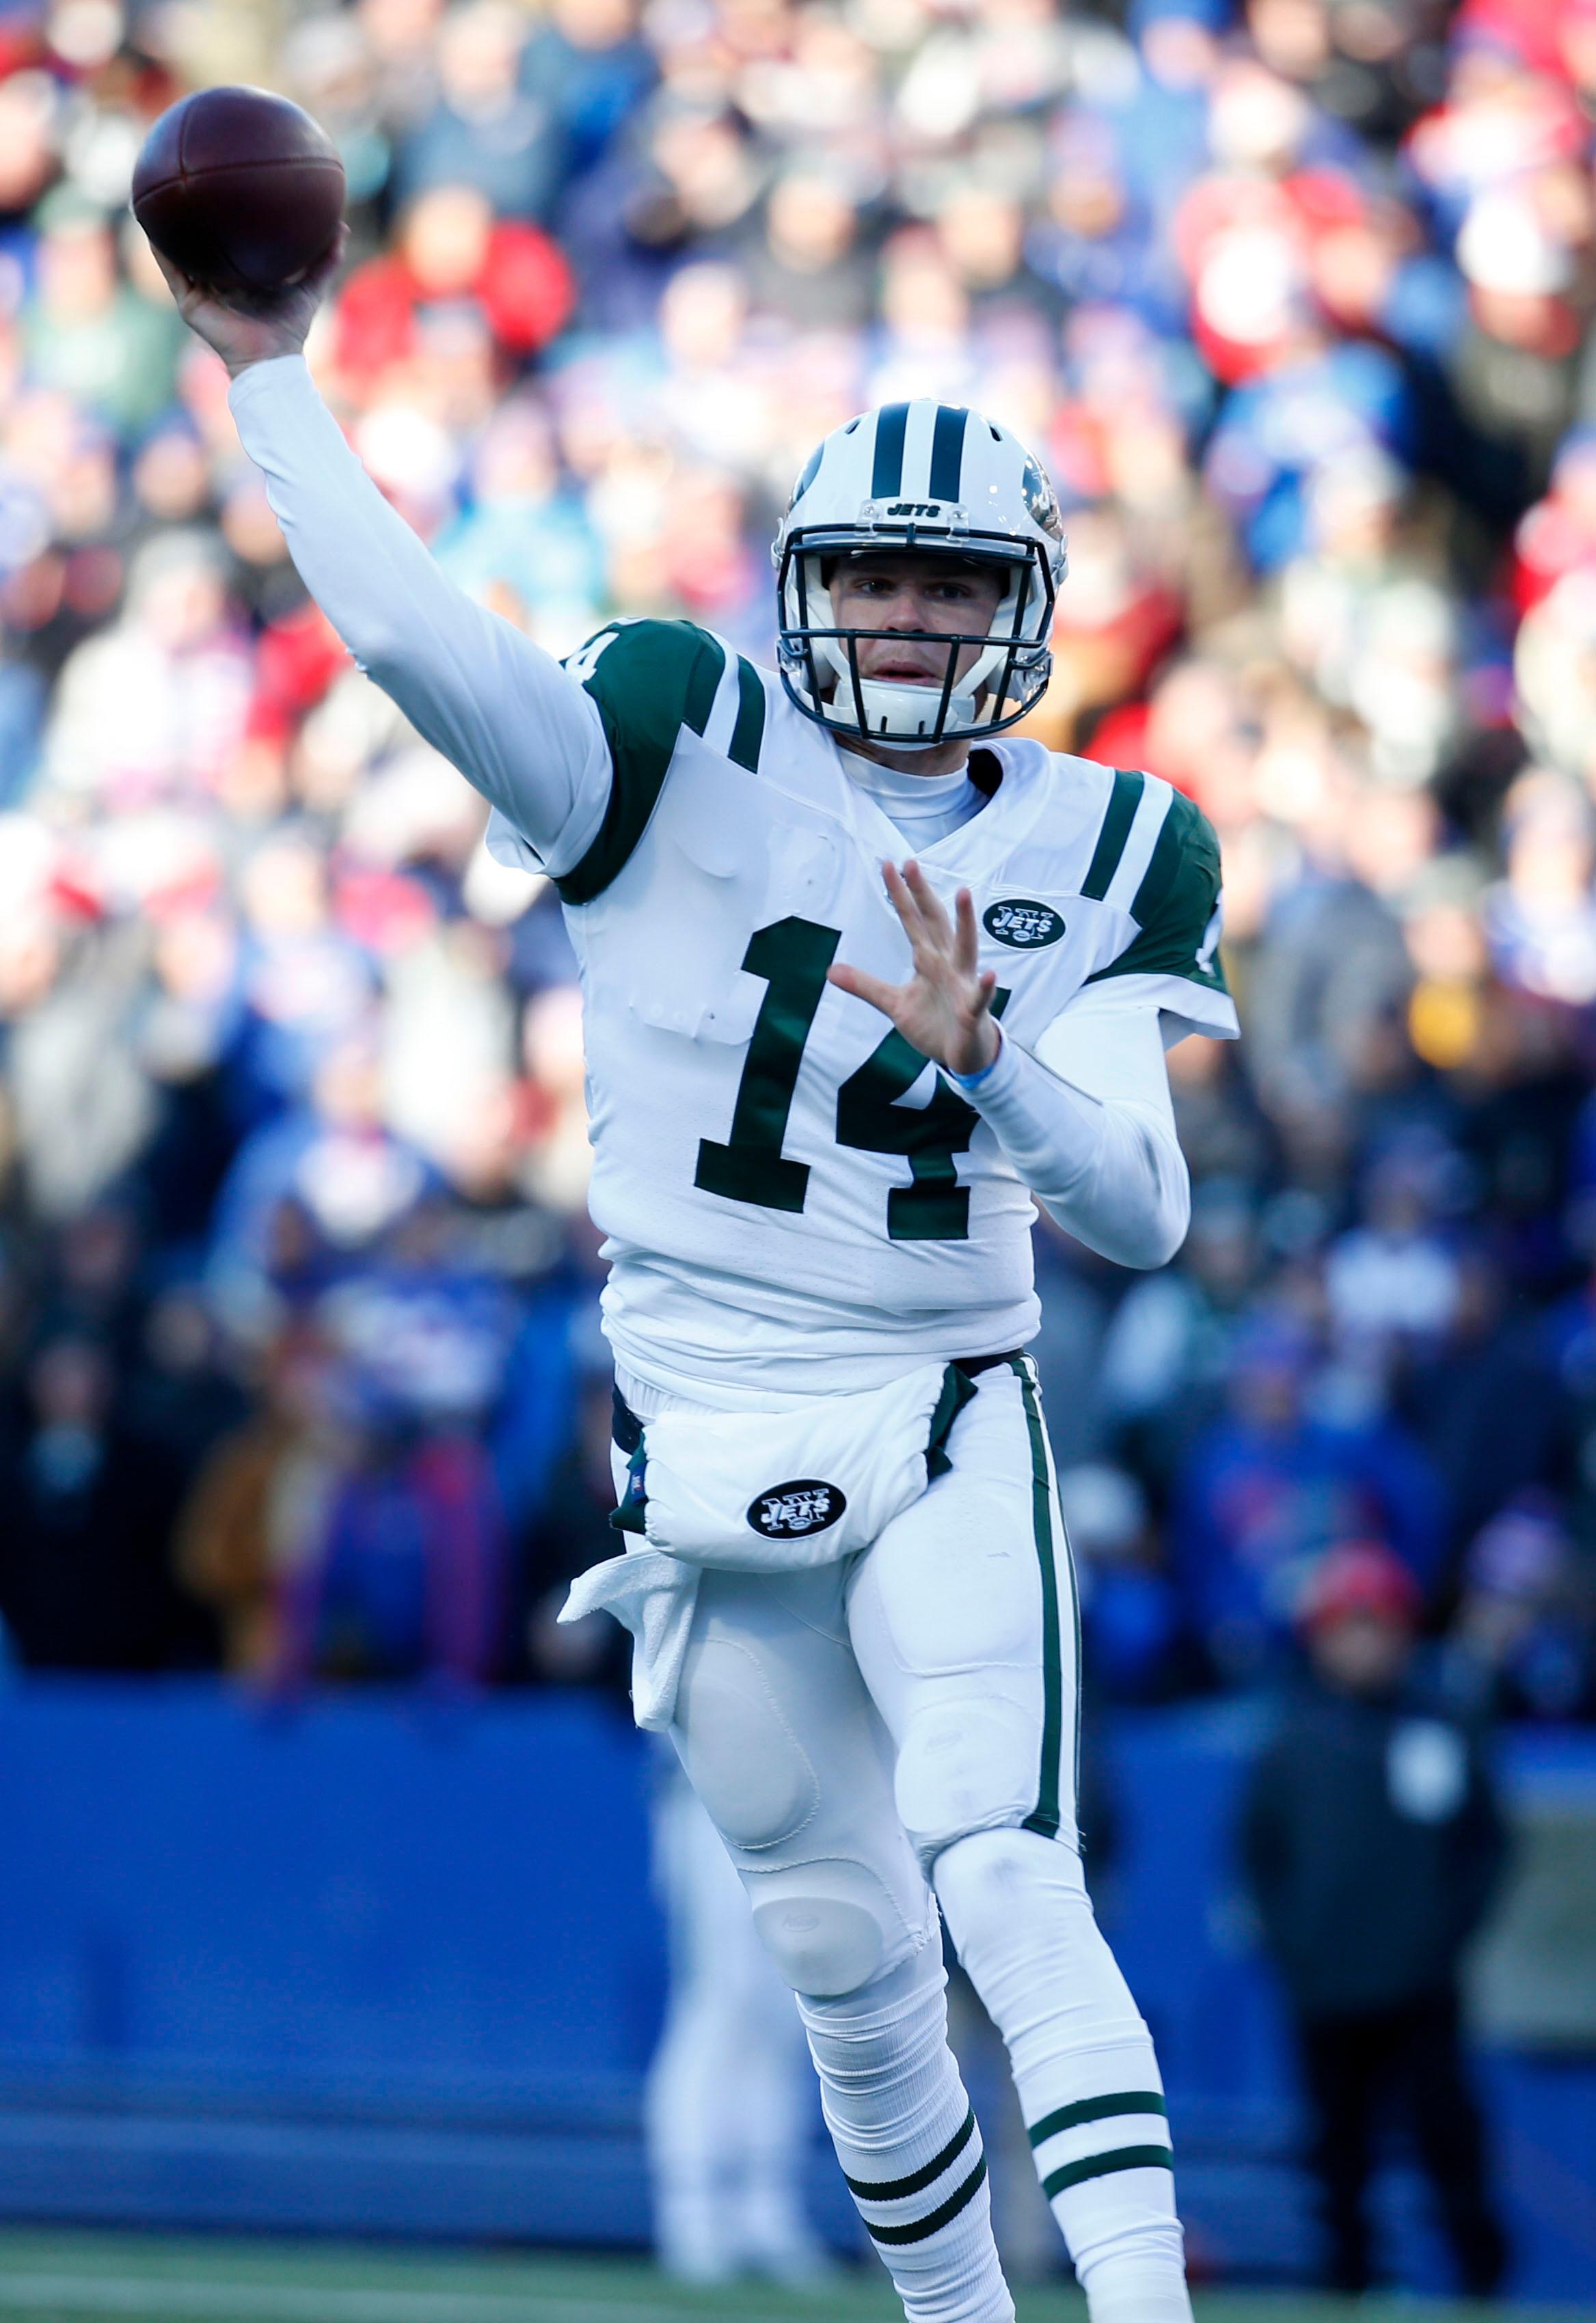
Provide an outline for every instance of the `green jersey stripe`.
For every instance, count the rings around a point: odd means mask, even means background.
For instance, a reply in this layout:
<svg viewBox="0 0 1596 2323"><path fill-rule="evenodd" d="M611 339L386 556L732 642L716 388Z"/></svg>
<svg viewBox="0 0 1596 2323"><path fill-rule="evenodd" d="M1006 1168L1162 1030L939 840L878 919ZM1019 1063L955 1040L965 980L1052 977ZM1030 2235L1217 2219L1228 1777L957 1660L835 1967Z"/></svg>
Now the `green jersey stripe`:
<svg viewBox="0 0 1596 2323"><path fill-rule="evenodd" d="M1110 798L1081 893L1087 899L1103 900L1123 854L1142 794L1145 780L1140 771L1114 771Z"/></svg>
<svg viewBox="0 0 1596 2323"><path fill-rule="evenodd" d="M610 794L599 831L581 859L554 882L563 902L573 906L592 903L614 880L629 858L653 815L683 726L703 734L725 666L725 649L708 633L687 622L641 620L613 626L613 634L582 683L599 708L613 767Z"/></svg>
<svg viewBox="0 0 1596 2323"><path fill-rule="evenodd" d="M1136 974L1170 977L1217 995L1226 994L1224 969L1215 949L1221 873L1217 839L1205 817L1191 800L1175 792L1130 909L1139 931L1120 955L1086 978L1088 986L1105 978Z"/></svg>
<svg viewBox="0 0 1596 2323"><path fill-rule="evenodd" d="M1065 2165L1042 2178L1043 2193L1050 2199L1060 2192L1100 2176L1146 2167L1173 2170L1172 2150L1167 2146L1152 2145L1124 2148Z"/></svg>
<svg viewBox="0 0 1596 2323"><path fill-rule="evenodd" d="M747 658L738 657L738 708L728 754L731 761L751 773L757 771L766 712L765 688L757 673Z"/></svg>
<svg viewBox="0 0 1596 2323"><path fill-rule="evenodd" d="M1148 926L1167 896L1180 868L1186 843L1190 834L1190 815L1179 813L1180 806L1188 803L1174 792L1145 871L1130 905L1131 916L1141 929Z"/></svg>
<svg viewBox="0 0 1596 2323"><path fill-rule="evenodd" d="M1157 2092L1133 2091L1117 2093L1082 2100L1059 2107L1045 2116L1027 2131L1032 2149L1069 2129L1123 2116L1143 2114L1168 2116L1165 2098Z"/></svg>
<svg viewBox="0 0 1596 2323"><path fill-rule="evenodd" d="M725 650L710 633L689 624L708 650L696 656L689 668L681 721L702 738L706 730L725 666Z"/></svg>

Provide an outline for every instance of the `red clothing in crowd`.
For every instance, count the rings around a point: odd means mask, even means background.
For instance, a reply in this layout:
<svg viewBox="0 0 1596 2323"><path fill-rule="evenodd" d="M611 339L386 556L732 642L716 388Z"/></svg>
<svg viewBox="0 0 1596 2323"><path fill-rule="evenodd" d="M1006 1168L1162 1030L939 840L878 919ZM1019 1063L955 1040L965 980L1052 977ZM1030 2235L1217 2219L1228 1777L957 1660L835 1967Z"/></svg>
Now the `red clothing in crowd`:
<svg viewBox="0 0 1596 2323"><path fill-rule="evenodd" d="M455 295L476 301L499 347L518 359L537 352L559 332L573 309L574 288L569 266L558 245L535 225L501 221L492 227L482 271ZM416 353L417 312L439 296L419 281L402 255L379 256L356 271L343 290L336 308L334 360L337 369L357 381L368 381Z"/></svg>

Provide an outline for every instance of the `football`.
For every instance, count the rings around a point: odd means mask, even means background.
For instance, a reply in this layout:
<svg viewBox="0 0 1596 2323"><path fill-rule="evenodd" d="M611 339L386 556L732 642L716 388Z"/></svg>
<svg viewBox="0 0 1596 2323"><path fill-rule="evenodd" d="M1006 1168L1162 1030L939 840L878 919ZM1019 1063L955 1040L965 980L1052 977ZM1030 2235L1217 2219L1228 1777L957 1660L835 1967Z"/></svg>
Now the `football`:
<svg viewBox="0 0 1596 2323"><path fill-rule="evenodd" d="M266 298L299 281L327 252L342 219L345 173L332 142L310 115L289 100L256 87L219 86L194 92L167 110L154 124L134 165L132 197L133 214L156 249L191 279L226 297Z"/></svg>

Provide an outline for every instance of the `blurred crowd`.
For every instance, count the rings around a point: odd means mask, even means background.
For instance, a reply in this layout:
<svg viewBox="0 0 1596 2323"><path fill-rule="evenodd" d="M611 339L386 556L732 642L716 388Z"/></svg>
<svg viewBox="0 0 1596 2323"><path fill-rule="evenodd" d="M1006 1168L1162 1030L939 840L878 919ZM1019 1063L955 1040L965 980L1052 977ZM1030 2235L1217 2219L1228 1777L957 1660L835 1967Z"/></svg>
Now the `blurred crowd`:
<svg viewBox="0 0 1596 2323"><path fill-rule="evenodd" d="M380 483L459 581L561 653L612 614L689 614L766 658L773 645L768 535L812 442L871 402L926 392L993 411L1048 461L1072 551L1040 732L1053 746L1157 771L1196 796L1222 835L1241 1048L1190 1039L1170 1059L1196 1202L1187 1251L1157 1277L1125 1277L1040 1226L1044 1375L1101 1692L1140 1703L1261 1682L1277 1671L1317 1559L1338 1542L1383 1543L1421 1591L1428 1651L1457 1700L1536 1719L1596 1716L1596 5L1578 0L1142 0L1067 13L1050 0L59 1L0 6L0 1583L9 1653L25 1666L486 1681L614 1679L619 1640L554 1630L562 1578L605 1551L607 1378L596 1323L574 967L552 892L488 860L475 798L353 667L302 590L229 418L220 363L184 335L124 201L144 129L188 86L265 80L311 108L344 156L353 242L309 352L322 389Z"/></svg>

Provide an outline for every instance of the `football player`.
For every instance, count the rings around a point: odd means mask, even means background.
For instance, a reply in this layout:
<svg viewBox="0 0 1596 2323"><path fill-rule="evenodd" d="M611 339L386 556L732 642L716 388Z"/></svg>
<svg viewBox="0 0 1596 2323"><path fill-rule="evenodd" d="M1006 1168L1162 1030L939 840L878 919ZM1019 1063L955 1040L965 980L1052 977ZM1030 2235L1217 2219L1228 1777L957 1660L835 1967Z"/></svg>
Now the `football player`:
<svg viewBox="0 0 1596 2323"><path fill-rule="evenodd" d="M980 2135L947 2043L938 1909L1008 2050L1040 2173L1097 2323L1188 2323L1165 2103L1150 2036L1091 1914L1075 1832L1078 1611L1033 1370L1032 1194L1078 1238L1124 1265L1159 1266L1179 1246L1190 1202L1162 1059L1186 1032L1236 1032L1219 961L1218 850L1201 813L1164 783L1003 737L1042 695L1065 541L1049 483L1014 436L977 412L922 399L867 412L830 435L803 470L777 537L778 670L767 673L688 621L612 622L563 667L452 584L366 475L316 392L299 351L327 271L264 313L239 314L172 275L182 312L229 365L233 411L305 581L362 666L491 803L493 853L550 875L563 900L584 988L594 1213L611 1269L602 1307L617 1370L617 1466L635 1552L601 1567L584 1602L611 1602L635 1630L634 1696L640 1722L667 1730L745 1884L761 1940L796 1995L843 2173L912 2319L1004 2323L1014 2312L993 2244Z"/></svg>

